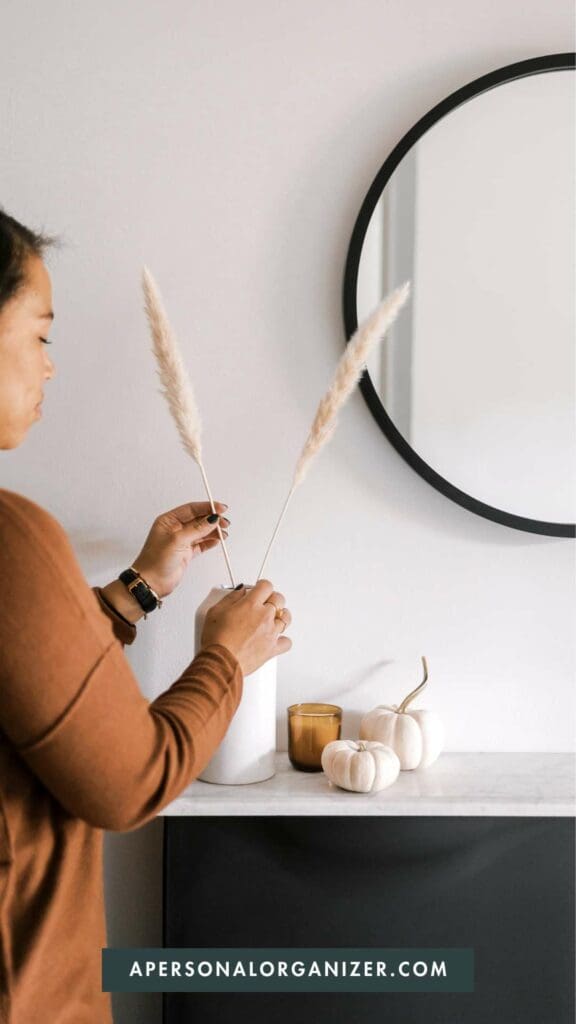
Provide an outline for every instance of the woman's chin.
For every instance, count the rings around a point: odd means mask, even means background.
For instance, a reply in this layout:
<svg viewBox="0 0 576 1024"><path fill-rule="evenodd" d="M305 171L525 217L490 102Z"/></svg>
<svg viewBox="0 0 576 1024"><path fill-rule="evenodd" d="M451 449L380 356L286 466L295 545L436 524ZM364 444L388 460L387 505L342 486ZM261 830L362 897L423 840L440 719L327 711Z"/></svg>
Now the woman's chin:
<svg viewBox="0 0 576 1024"><path fill-rule="evenodd" d="M22 443L26 436L26 432L16 437L10 436L3 437L0 433L0 451L5 450L11 450L19 447Z"/></svg>
<svg viewBox="0 0 576 1024"><path fill-rule="evenodd" d="M39 417L37 414L31 423L27 427L18 429L13 427L3 430L0 424L0 450L12 450L18 448L25 440L30 429Z"/></svg>

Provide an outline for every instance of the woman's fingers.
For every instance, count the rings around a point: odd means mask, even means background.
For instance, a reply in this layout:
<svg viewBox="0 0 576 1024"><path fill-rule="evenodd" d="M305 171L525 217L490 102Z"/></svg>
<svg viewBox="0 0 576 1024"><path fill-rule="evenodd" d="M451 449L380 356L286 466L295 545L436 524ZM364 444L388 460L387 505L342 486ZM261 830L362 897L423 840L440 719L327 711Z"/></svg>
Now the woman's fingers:
<svg viewBox="0 0 576 1024"><path fill-rule="evenodd" d="M262 604L266 603L267 599L274 593L274 588L272 583L265 579L260 579L248 593L248 597L253 603Z"/></svg>
<svg viewBox="0 0 576 1024"><path fill-rule="evenodd" d="M210 538L205 540L200 541L197 545L202 552L204 552L219 544L219 538Z"/></svg>
<svg viewBox="0 0 576 1024"><path fill-rule="evenodd" d="M202 553L210 549L219 545L220 541L218 537L211 538L211 536L199 542L198 546ZM226 531L222 531L222 534L225 540L228 535Z"/></svg>
<svg viewBox="0 0 576 1024"><path fill-rule="evenodd" d="M276 653L281 654L285 653L292 648L292 641L288 636L280 635L277 641L276 646Z"/></svg>
<svg viewBox="0 0 576 1024"><path fill-rule="evenodd" d="M217 539L219 539L217 527L219 525L223 535L227 535L226 525L229 525L229 521L223 517L220 518L219 524L214 522L210 522L209 518L212 514L209 512L208 514L197 518L187 523L183 524L178 533L179 538L183 538L186 542L196 544L203 540L213 536Z"/></svg>
<svg viewBox="0 0 576 1024"><path fill-rule="evenodd" d="M284 630L286 630L290 625L292 621L292 616L290 611L287 607L283 607L282 612L281 618L278 619L279 624L284 621Z"/></svg>
<svg viewBox="0 0 576 1024"><path fill-rule="evenodd" d="M201 517L206 516L212 513L212 506L207 500L203 502L192 502L181 505L162 514L162 516L172 516L183 524L188 523ZM214 508L218 514L223 514L229 506L220 502L214 502Z"/></svg>
<svg viewBox="0 0 576 1024"><path fill-rule="evenodd" d="M264 608L268 610L269 608L271 618L276 618L279 611L283 610L285 606L285 600L284 595L274 590L264 602Z"/></svg>

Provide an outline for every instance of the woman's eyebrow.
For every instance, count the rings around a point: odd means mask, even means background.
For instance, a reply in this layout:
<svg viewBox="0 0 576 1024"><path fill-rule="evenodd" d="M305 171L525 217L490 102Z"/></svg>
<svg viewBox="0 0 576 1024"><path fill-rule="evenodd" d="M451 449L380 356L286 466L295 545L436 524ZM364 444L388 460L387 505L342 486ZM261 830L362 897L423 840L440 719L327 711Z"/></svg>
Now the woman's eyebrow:
<svg viewBox="0 0 576 1024"><path fill-rule="evenodd" d="M54 319L54 313L53 311L49 311L49 312L42 314L37 318L41 319Z"/></svg>

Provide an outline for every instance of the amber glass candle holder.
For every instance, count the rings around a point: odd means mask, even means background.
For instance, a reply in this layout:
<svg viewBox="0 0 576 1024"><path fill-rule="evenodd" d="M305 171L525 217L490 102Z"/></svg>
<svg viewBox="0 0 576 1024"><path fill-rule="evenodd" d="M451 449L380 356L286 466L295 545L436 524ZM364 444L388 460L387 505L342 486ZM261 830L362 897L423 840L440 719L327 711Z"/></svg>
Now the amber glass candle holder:
<svg viewBox="0 0 576 1024"><path fill-rule="evenodd" d="M288 749L290 761L294 768L302 771L315 772L322 770L321 761L322 752L327 743L340 738L341 728L342 709L336 705L321 703L300 703L288 707Z"/></svg>

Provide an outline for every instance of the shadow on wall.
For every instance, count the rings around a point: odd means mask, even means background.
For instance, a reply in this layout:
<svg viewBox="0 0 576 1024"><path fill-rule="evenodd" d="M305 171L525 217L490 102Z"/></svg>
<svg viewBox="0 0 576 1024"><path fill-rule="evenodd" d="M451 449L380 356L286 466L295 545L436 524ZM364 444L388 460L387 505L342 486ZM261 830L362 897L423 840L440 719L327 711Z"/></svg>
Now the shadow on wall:
<svg viewBox="0 0 576 1024"><path fill-rule="evenodd" d="M162 854L163 818L156 818L138 830L126 833L107 832L104 838L104 868L107 929L107 946L112 947L162 947ZM162 1017L162 993L114 993L112 999L114 1024L160 1024Z"/></svg>
<svg viewBox="0 0 576 1024"><path fill-rule="evenodd" d="M96 527L92 531L73 528L67 530L68 536L76 555L90 586L103 586L109 581L117 578L121 566L131 564L130 559L134 557L133 550L134 545L129 543L125 539L99 535ZM90 580L95 577L94 583Z"/></svg>
<svg viewBox="0 0 576 1024"><path fill-rule="evenodd" d="M362 717L377 704L373 696L367 699L363 698L363 688L369 689L377 678L382 678L382 671L389 665L394 664L394 659L386 658L374 663L363 667L350 675L337 690L327 689L325 680L319 680L315 691L315 680L307 680L307 690L314 695L310 697L301 697L297 699L333 703L343 708L342 721L342 739L358 737ZM279 707L277 713L277 751L288 751L287 709ZM362 710L349 704L363 706ZM295 698L292 703L298 702Z"/></svg>

